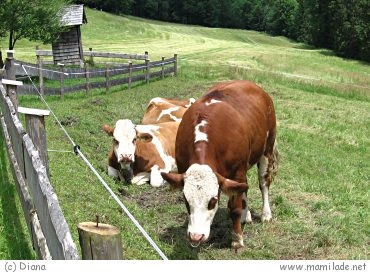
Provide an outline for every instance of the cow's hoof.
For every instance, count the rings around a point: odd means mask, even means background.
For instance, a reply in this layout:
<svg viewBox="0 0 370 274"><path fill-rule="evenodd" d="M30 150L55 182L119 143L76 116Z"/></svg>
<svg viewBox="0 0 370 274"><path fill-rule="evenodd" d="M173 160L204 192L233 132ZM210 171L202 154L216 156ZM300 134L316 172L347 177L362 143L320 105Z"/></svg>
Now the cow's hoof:
<svg viewBox="0 0 370 274"><path fill-rule="evenodd" d="M262 214L261 219L262 222L270 222L272 219L272 215L270 214Z"/></svg>
<svg viewBox="0 0 370 274"><path fill-rule="evenodd" d="M243 236L244 235L237 234L233 232L232 235L232 239L231 248L236 251L235 252L239 249L244 247Z"/></svg>

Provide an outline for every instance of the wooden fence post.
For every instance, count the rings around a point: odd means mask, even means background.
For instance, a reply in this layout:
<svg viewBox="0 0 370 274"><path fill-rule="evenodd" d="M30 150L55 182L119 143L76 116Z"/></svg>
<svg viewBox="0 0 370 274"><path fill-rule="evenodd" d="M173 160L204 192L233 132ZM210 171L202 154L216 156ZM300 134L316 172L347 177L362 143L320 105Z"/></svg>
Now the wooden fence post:
<svg viewBox="0 0 370 274"><path fill-rule="evenodd" d="M10 99L14 107L16 114L18 113L18 99L16 89L17 91L17 86L22 85L24 84L20 81L10 80L6 79L2 79L2 84L6 85L6 93L7 95Z"/></svg>
<svg viewBox="0 0 370 274"><path fill-rule="evenodd" d="M89 84L90 80L89 79L90 77L88 69L89 67L88 63L85 62L85 74L86 82L85 86L86 94L88 94L90 89L90 82Z"/></svg>
<svg viewBox="0 0 370 274"><path fill-rule="evenodd" d="M174 54L174 76L177 76L177 54Z"/></svg>
<svg viewBox="0 0 370 274"><path fill-rule="evenodd" d="M119 229L113 226L106 224L102 224L97 221L96 223L92 222L87 222L79 223L77 227L78 227L79 239L80 244L82 253L82 259L87 260L123 260L123 255L122 240L121 235Z"/></svg>
<svg viewBox="0 0 370 274"><path fill-rule="evenodd" d="M109 91L110 84L109 75L109 66L107 63L105 72L106 86L106 93L110 92Z"/></svg>
<svg viewBox="0 0 370 274"><path fill-rule="evenodd" d="M14 50L7 50L7 55L5 63L5 68L6 72L5 77L6 75L6 79L11 80L16 80L14 60Z"/></svg>
<svg viewBox="0 0 370 274"><path fill-rule="evenodd" d="M89 62L92 67L94 63L94 61L92 51L92 50L91 46L89 49L90 53Z"/></svg>
<svg viewBox="0 0 370 274"><path fill-rule="evenodd" d="M4 65L3 61L1 47L0 49L0 80L4 77L5 69L4 70Z"/></svg>
<svg viewBox="0 0 370 274"><path fill-rule="evenodd" d="M162 57L161 72L161 77L163 80L164 76L164 63L165 57Z"/></svg>
<svg viewBox="0 0 370 274"><path fill-rule="evenodd" d="M49 165L47 149L46 134L45 125L45 121L44 117L49 115L50 111L46 110L34 109L29 108L19 107L17 112L25 114L26 130L32 141L39 153L41 159L46 169L47 174L50 179Z"/></svg>
<svg viewBox="0 0 370 274"><path fill-rule="evenodd" d="M128 84L128 88L131 89L132 77L132 61L129 61L129 75Z"/></svg>
<svg viewBox="0 0 370 274"><path fill-rule="evenodd" d="M43 61L41 56L39 55L37 55L38 72L39 78L39 91L42 96L44 95L44 89L43 72ZM39 50L39 46L36 46L36 50Z"/></svg>
<svg viewBox="0 0 370 274"><path fill-rule="evenodd" d="M60 95L61 99L64 99L64 64L60 63L58 63L59 68L60 72Z"/></svg>
<svg viewBox="0 0 370 274"><path fill-rule="evenodd" d="M146 59L145 61L146 69L146 76L145 74L146 83L149 83L150 73L149 65L150 63L150 59Z"/></svg>

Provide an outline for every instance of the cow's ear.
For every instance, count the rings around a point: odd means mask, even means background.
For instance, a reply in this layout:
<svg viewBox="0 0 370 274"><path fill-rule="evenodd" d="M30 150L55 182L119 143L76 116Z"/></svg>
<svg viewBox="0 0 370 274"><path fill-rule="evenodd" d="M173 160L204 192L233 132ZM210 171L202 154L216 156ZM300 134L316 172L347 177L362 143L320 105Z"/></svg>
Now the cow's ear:
<svg viewBox="0 0 370 274"><path fill-rule="evenodd" d="M215 174L216 174L220 188L221 188L222 192L229 196L236 194L240 194L244 193L247 189L248 187L246 183L240 183L236 181L229 179L226 178L216 172Z"/></svg>
<svg viewBox="0 0 370 274"><path fill-rule="evenodd" d="M109 136L113 136L114 128L111 128L109 125L105 124L103 125L103 129Z"/></svg>
<svg viewBox="0 0 370 274"><path fill-rule="evenodd" d="M151 142L153 138L153 136L151 134L147 133L142 133L138 132L136 138L136 140L144 142Z"/></svg>
<svg viewBox="0 0 370 274"><path fill-rule="evenodd" d="M179 189L183 189L184 185L184 174L172 173L161 172L161 174L162 178L170 184L171 188L171 189L175 190Z"/></svg>

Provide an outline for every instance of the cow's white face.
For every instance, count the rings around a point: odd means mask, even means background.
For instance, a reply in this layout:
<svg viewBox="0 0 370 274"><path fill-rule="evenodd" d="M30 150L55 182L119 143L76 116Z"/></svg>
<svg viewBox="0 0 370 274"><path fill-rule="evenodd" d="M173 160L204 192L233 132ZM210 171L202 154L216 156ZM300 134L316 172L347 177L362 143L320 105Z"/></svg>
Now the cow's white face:
<svg viewBox="0 0 370 274"><path fill-rule="evenodd" d="M135 156L135 152L136 146L135 147L136 139L136 133L135 126L131 120L125 119L117 120L113 134L114 140L114 152L116 156L118 161L122 167L127 169L134 160Z"/></svg>
<svg viewBox="0 0 370 274"><path fill-rule="evenodd" d="M195 246L208 240L210 233L210 228L214 217L218 208L218 204L219 184L216 175L208 165L193 164L188 169L184 178L184 185L183 192L186 200L187 208L189 213L188 234L189 239Z"/></svg>

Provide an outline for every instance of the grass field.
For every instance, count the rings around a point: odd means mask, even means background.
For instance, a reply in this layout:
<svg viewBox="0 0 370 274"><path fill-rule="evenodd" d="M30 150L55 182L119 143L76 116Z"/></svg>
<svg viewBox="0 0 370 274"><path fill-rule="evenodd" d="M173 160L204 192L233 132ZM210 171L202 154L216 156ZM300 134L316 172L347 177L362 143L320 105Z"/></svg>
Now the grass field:
<svg viewBox="0 0 370 274"><path fill-rule="evenodd" d="M85 49L131 53L149 52L151 60L159 60L162 56L171 57L176 52L179 57L179 76L136 85L129 90L124 86L113 89L107 94L102 90L94 90L91 94L79 93L65 96L64 101L57 97L46 97L47 103L84 154L169 259L370 259L370 245L370 66L366 63L338 58L328 50L312 48L283 38L245 30L215 29L166 23L131 17L120 17L86 8L88 23L82 27L82 40ZM231 222L227 213L226 196L221 196L221 205L211 229L211 241L198 248L190 248L185 239L187 216L180 192L172 192L166 187L155 189L148 185L134 186L112 180L106 174L106 156L112 141L101 129L104 122L112 125L120 118L129 118L138 124L150 98L158 96L183 98L198 97L216 82L228 79L249 79L255 81L271 95L275 104L278 122L278 142L282 160L279 172L271 187L270 195L273 217L272 223L263 224L258 221L262 204L255 169L251 169L248 174L250 184L249 199L255 222L244 227L245 248L236 254L230 251ZM125 259L161 259L81 159L73 153L72 146L51 115L46 121L51 179L77 247L79 248L77 226L79 222L94 221L97 213L102 221L121 228ZM0 255L1 259L34 258L28 242L28 236L14 187L0 191L2 224L0 228L6 236L0 238ZM21 40L16 46L15 57L22 60L35 61L34 51L36 43ZM46 109L45 105L37 97L21 96L20 106ZM6 160L6 153L1 142L1 168L3 179L12 181ZM7 41L1 41L0 46L5 47ZM15 205L12 210L8 207L10 202ZM14 230L18 240L13 242Z"/></svg>

